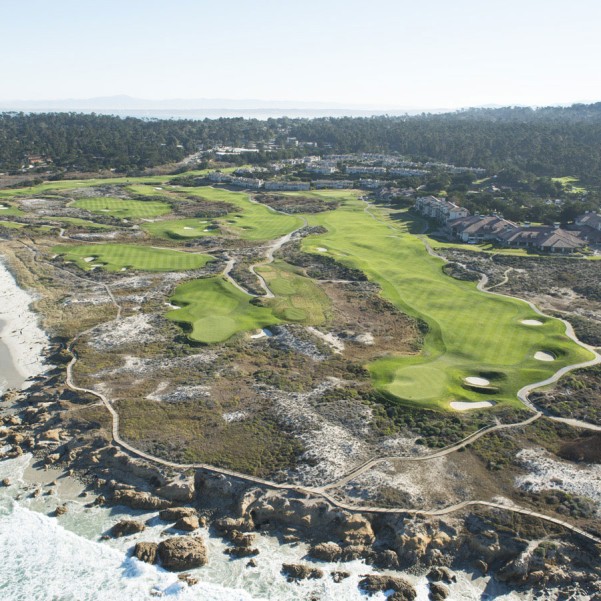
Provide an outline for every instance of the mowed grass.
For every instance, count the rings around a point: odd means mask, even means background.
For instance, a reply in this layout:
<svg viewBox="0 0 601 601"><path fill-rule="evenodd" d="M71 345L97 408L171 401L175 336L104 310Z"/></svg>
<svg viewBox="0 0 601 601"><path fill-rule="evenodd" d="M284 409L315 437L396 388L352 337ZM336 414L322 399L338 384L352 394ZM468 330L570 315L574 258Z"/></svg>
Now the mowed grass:
<svg viewBox="0 0 601 601"><path fill-rule="evenodd" d="M102 197L98 198L87 198L74 201L71 206L89 211L93 213L108 215L122 219L140 219L157 217L171 212L171 206L164 202L151 200L147 201Z"/></svg>
<svg viewBox="0 0 601 601"><path fill-rule="evenodd" d="M178 240L189 239L218 234L220 230L218 226L212 225L215 220L193 218L187 219L163 220L142 225L143 229L153 236L167 239Z"/></svg>
<svg viewBox="0 0 601 601"><path fill-rule="evenodd" d="M187 282L177 287L170 301L182 308L168 312L167 317L176 322L188 324L190 331L188 335L190 339L207 344L225 341L239 332L258 329L281 323L270 308L252 305L252 298L219 276Z"/></svg>
<svg viewBox="0 0 601 601"><path fill-rule="evenodd" d="M214 258L208 255L187 253L174 250L123 244L96 244L92 245L63 245L55 246L51 251L57 254L63 256L66 261L72 261L85 270L90 270L95 266L101 265L107 271L135 270L161 272L194 270L201 268ZM85 258L93 260L86 261Z"/></svg>
<svg viewBox="0 0 601 601"><path fill-rule="evenodd" d="M247 193L235 192L224 189L206 186L197 188L190 188L186 190L189 196L196 196L205 200L227 202L236 206L238 210L215 220L219 225L223 233L228 233L233 236L246 240L273 240L285 235L302 226L303 220L298 216L278 213L261 204L252 202Z"/></svg>
<svg viewBox="0 0 601 601"><path fill-rule="evenodd" d="M308 325L320 325L326 321L326 313L330 304L328 296L309 278L302 275L298 269L282 261L275 261L274 263L257 268L257 272L264 277L270 289L276 297L266 301L277 317L285 321L300 323Z"/></svg>
<svg viewBox="0 0 601 601"><path fill-rule="evenodd" d="M387 356L368 365L375 385L381 390L407 402L430 407L447 408L452 400L489 400L519 405L516 394L523 385L545 379L566 365L591 359L593 355L566 338L564 325L558 320L541 318L524 302L480 292L473 283L453 279L442 272L443 262L427 254L423 241L408 232L403 221L389 221L385 213L371 208L384 222L375 219L364 210L365 206L353 193L347 193L345 204L335 211L310 216L310 224L323 226L329 230L326 234L304 238L303 245L309 252L317 246L329 249L328 254L344 264L360 269L381 286L382 295L403 311L426 321L429 327L422 352L416 356ZM491 389L483 392L464 387L463 380L469 376L481 376L491 381ZM547 364L533 358L538 350L554 353L556 360ZM544 322L543 326L535 327L520 324L523 319L537 319Z"/></svg>
<svg viewBox="0 0 601 601"><path fill-rule="evenodd" d="M0 227L4 227L10 229L19 229L24 228L26 224L15 222L0 220Z"/></svg>

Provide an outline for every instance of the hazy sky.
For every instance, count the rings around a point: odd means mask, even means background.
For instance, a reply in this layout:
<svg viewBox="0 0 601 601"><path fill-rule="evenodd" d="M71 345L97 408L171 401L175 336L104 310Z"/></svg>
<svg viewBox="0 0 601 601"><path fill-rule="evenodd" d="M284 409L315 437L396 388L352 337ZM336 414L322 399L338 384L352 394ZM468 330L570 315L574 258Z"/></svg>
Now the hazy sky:
<svg viewBox="0 0 601 601"><path fill-rule="evenodd" d="M601 1L595 0L109 0L0 0L0 100L78 98L123 94L146 98L247 98L333 102L348 105L431 108L491 104L548 104L601 100Z"/></svg>

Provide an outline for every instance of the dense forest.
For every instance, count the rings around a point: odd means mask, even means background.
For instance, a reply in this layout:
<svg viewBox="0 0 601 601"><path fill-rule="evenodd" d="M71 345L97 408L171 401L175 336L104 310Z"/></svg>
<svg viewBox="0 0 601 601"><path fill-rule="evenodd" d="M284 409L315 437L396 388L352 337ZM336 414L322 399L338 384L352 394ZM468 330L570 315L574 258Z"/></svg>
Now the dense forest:
<svg viewBox="0 0 601 601"><path fill-rule="evenodd" d="M236 118L194 120L149 120L68 113L35 114L13 113L0 114L0 171L19 170L29 155L41 155L50 159L55 168L62 170L93 170L111 168L121 171L135 170L180 160L188 154L220 144L236 146L274 144L290 154L303 152L305 143L312 143L311 152L368 152L393 151L418 159L432 159L466 166L483 167L496 172L502 169L515 168L540 176L574 175L591 184L601 184L601 103L590 105L575 105L570 107L473 109L438 115L428 114L400 117L292 119L288 118L261 120ZM267 160L270 153L260 152L252 158L257 162ZM296 138L301 146L288 144L290 138Z"/></svg>

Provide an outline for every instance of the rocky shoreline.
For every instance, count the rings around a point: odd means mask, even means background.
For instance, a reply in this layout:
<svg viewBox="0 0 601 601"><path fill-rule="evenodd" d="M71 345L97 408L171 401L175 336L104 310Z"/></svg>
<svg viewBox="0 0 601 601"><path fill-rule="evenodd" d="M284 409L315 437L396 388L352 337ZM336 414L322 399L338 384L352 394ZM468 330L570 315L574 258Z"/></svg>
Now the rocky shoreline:
<svg viewBox="0 0 601 601"><path fill-rule="evenodd" d="M132 551L140 560L182 573L182 580L193 586L197 578L185 573L207 564L207 548L198 530L205 525L227 542L227 555L252 569L260 558L255 542L257 534L266 533L277 536L283 544L310 543L309 553L300 564L283 563L282 575L293 582L326 578L319 562L343 562L359 560L384 571L380 574L367 574L358 585L367 594L392 590L391 600L415 600L417 591L400 573L428 574L430 599L448 599L455 571L465 571L476 576L486 576L519 592L550 599L565 595L584 599L601 598L601 568L598 549L594 544L529 516L516 516L500 509L464 510L443 519L401 513L384 515L362 514L337 509L324 500L310 498L301 492L273 490L230 477L201 470L175 470L130 456L114 445L102 423L104 407L99 407L98 421L77 419L69 409L90 407L98 400L72 391L65 386L66 365L70 359L65 340L49 340L34 333L35 317L27 308L32 299L24 292L25 297L3 308L11 313L10 326L24 334L14 345L16 363L28 366L31 379L26 390L5 392L0 405L0 457L13 459L31 451L42 466L58 467L81 480L94 495L94 504L160 512L159 519L170 525L168 531L175 535L158 542L140 540ZM119 537L144 531L145 524L123 519L107 536ZM344 568L328 574L336 583L345 580ZM42 374L42 351L49 366ZM58 504L55 513L60 516L64 509Z"/></svg>

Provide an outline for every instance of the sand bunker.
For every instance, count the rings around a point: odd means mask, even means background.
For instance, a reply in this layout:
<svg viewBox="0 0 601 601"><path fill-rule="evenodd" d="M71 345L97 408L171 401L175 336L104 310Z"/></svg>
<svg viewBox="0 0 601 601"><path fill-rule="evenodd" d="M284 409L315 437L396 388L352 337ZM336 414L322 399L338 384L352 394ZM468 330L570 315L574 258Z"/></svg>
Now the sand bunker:
<svg viewBox="0 0 601 601"><path fill-rule="evenodd" d="M327 252L328 250L327 248L323 247L317 247L316 250L320 252Z"/></svg>
<svg viewBox="0 0 601 601"><path fill-rule="evenodd" d="M540 361L548 361L546 362L554 361L555 357L551 353L542 351L539 351L535 353L534 358Z"/></svg>
<svg viewBox="0 0 601 601"><path fill-rule="evenodd" d="M9 208L9 207L4 205L0 205L0 210L8 210Z"/></svg>
<svg viewBox="0 0 601 601"><path fill-rule="evenodd" d="M474 386L487 386L491 383L487 379L479 377L467 377L463 380L468 384Z"/></svg>
<svg viewBox="0 0 601 601"><path fill-rule="evenodd" d="M89 263L95 260L97 258L95 257L88 257L84 258L84 261L88 263Z"/></svg>
<svg viewBox="0 0 601 601"><path fill-rule="evenodd" d="M530 326L539 326L543 325L543 322L533 319L526 319L521 321L522 324Z"/></svg>
<svg viewBox="0 0 601 601"><path fill-rule="evenodd" d="M492 407L495 403L492 401L480 401L476 402L451 402L450 407L458 411L462 411L474 409L478 409Z"/></svg>
<svg viewBox="0 0 601 601"><path fill-rule="evenodd" d="M197 228L193 228L191 227L186 226L182 228L185 230L193 230Z"/></svg>

